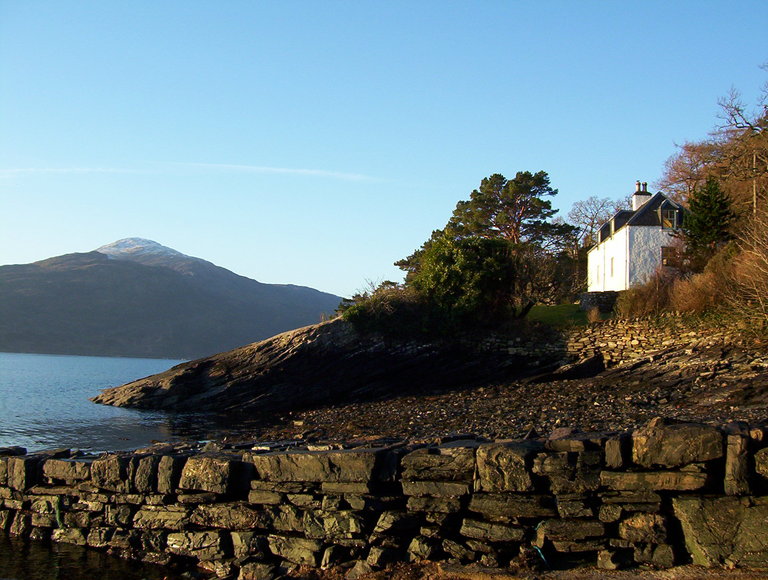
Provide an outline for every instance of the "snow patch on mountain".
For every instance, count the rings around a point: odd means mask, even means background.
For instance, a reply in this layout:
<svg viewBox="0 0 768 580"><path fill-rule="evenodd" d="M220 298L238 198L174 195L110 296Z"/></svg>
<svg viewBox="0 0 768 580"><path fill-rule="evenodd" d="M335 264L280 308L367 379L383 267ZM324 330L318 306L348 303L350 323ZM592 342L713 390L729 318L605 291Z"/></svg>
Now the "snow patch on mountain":
<svg viewBox="0 0 768 580"><path fill-rule="evenodd" d="M99 247L95 251L116 259L128 259L140 256L167 257L189 257L189 256L151 240L135 237L118 240L118 241Z"/></svg>

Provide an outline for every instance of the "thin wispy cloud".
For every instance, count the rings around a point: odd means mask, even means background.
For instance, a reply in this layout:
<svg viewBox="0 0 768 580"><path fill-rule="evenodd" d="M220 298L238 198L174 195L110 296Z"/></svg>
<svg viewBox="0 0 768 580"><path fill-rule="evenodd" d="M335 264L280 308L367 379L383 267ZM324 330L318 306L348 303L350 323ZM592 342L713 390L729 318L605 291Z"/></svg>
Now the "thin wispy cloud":
<svg viewBox="0 0 768 580"><path fill-rule="evenodd" d="M199 163L178 163L177 165L207 169L253 173L262 174L273 174L292 175L311 176L354 181L368 181L373 180L376 178L362 174L342 172L326 170L299 168L287 168L263 166L235 164Z"/></svg>
<svg viewBox="0 0 768 580"><path fill-rule="evenodd" d="M25 168L0 168L0 176L28 175L43 174L82 174L105 173L136 173L137 171L128 169L118 168L94 167L29 167Z"/></svg>

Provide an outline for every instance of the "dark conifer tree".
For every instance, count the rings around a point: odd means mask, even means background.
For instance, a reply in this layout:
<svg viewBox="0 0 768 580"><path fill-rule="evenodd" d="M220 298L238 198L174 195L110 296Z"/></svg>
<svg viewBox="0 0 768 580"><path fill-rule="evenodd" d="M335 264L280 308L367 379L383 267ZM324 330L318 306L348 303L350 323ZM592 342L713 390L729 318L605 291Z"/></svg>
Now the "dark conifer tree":
<svg viewBox="0 0 768 580"><path fill-rule="evenodd" d="M686 254L694 270L701 270L720 247L732 239L731 227L735 215L731 209L731 204L728 196L724 193L715 179L709 178L702 187L695 189L689 200L689 212L685 215L681 229L686 246Z"/></svg>

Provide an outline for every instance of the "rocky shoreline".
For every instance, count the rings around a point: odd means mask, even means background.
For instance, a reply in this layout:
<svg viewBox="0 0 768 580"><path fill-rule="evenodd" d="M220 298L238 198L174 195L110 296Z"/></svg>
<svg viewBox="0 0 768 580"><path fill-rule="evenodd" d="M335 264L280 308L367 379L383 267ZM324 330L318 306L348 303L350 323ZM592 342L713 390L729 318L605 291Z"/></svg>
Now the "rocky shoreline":
<svg viewBox="0 0 768 580"><path fill-rule="evenodd" d="M721 526L736 514L744 521L767 518L768 468L768 354L761 344L714 335L687 333L676 339L674 329L647 338L635 329L612 328L608 339L589 328L583 335L540 347L513 338L476 343L460 357L422 344L394 344L370 336L364 344L346 325L309 327L104 392L97 402L164 409L181 400L195 407L221 398L230 426L226 436L206 444L160 444L131 453L89 458L66 454L11 457L13 449L0 454L0 482L6 465L0 525L12 534L78 543L160 563L191 558L218 577L247 579L289 577L337 580L344 578L629 578L640 573L616 570L626 566L677 567L661 576L646 570L646 578L751 577L751 568L768 568L768 547L751 534L729 555L703 556L687 543L700 526ZM535 552L545 548L559 558L593 565L589 569L548 570ZM745 566L747 571L728 573L677 566L691 561L704 566ZM702 509L713 511L709 522L680 523ZM354 387L373 372L376 379L362 390ZM399 529L401 519L420 522L417 528ZM377 369L359 363L388 361ZM59 522L63 504L73 511ZM684 543L680 526L688 526Z"/></svg>
<svg viewBox="0 0 768 580"><path fill-rule="evenodd" d="M230 436L229 440L293 440L308 441L331 440L348 441L381 437L423 441L468 434L489 439L529 437L563 427L584 431L616 431L632 429L659 415L676 419L720 425L737 419L755 423L768 420L768 355L755 348L716 345L696 348L670 347L607 369L591 377L559 380L551 376L449 389L432 388L418 395L384 396L372 401L340 403L273 416L268 419L243 418L237 435Z"/></svg>

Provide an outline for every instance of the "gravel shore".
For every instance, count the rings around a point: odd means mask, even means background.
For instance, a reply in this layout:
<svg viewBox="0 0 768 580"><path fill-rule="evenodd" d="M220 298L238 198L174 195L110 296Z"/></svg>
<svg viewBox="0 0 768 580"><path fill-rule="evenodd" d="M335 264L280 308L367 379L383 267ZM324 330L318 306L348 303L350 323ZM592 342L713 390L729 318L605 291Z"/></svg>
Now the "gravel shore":
<svg viewBox="0 0 768 580"><path fill-rule="evenodd" d="M392 395L367 402L355 402L305 410L262 421L249 429L247 438L266 440L354 440L376 438L388 438L426 441L466 434L492 439L521 438L547 434L555 428L569 427L579 431L614 431L634 428L659 415L683 420L719 424L737 420L756 424L768 420L768 353L740 348L711 347L707 349L668 349L603 371L592 377L568 380L550 380L548 376L523 381L475 386L450 390L433 389L405 396Z"/></svg>

